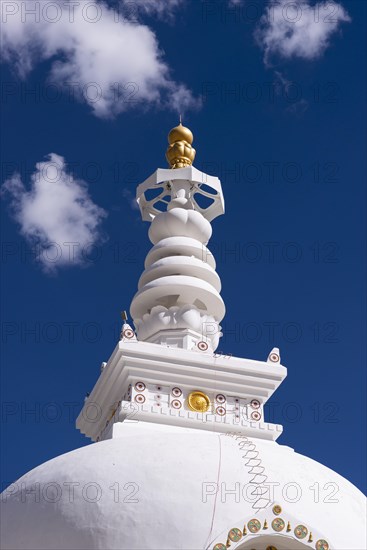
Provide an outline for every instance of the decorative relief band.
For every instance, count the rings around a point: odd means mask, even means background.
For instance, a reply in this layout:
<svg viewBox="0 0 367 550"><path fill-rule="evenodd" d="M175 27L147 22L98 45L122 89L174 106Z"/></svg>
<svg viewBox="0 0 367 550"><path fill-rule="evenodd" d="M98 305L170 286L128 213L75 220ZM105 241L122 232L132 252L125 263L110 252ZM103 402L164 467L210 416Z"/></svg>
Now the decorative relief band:
<svg viewBox="0 0 367 550"><path fill-rule="evenodd" d="M220 542L213 545L213 550L226 550L232 543L236 543L249 534L256 534L263 530L268 530L268 523L266 518L262 524L258 518L253 518L244 523L244 526L242 530L238 527L233 527L228 532L226 544ZM288 520L286 530L291 538L293 535L296 539L301 540L306 539L308 535L307 543L311 545L313 542L312 532L303 524L297 524L294 529L293 534L291 531L291 526ZM276 534L284 531L286 524L286 520L280 517L276 517L271 522L271 528ZM314 546L310 546L310 548L315 548L315 550L330 550L329 543L324 539L318 539ZM273 514L277 516L283 511L280 505L274 505L272 509ZM273 546L268 546L266 550L278 550Z"/></svg>

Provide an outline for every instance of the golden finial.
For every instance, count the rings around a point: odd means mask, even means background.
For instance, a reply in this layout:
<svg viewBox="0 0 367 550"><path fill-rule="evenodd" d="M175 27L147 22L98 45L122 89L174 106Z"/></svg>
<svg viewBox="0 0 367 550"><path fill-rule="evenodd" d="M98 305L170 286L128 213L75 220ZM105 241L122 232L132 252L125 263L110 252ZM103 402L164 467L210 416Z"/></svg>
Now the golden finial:
<svg viewBox="0 0 367 550"><path fill-rule="evenodd" d="M308 541L309 543L314 541L313 540L312 532L310 532Z"/></svg>
<svg viewBox="0 0 367 550"><path fill-rule="evenodd" d="M266 529L264 530L268 529L268 524L266 519L265 518L263 529Z"/></svg>
<svg viewBox="0 0 367 550"><path fill-rule="evenodd" d="M169 146L166 152L166 157L169 164L172 169L181 168L192 165L196 154L196 150L192 147L193 137L192 132L186 127L182 125L182 118L180 114L179 121L180 119L179 125L175 127L169 132L168 137Z"/></svg>
<svg viewBox="0 0 367 550"><path fill-rule="evenodd" d="M243 536L247 535L247 532L246 525L245 523L243 530Z"/></svg>
<svg viewBox="0 0 367 550"><path fill-rule="evenodd" d="M289 532L291 531L291 525L289 521L288 522L286 531Z"/></svg>

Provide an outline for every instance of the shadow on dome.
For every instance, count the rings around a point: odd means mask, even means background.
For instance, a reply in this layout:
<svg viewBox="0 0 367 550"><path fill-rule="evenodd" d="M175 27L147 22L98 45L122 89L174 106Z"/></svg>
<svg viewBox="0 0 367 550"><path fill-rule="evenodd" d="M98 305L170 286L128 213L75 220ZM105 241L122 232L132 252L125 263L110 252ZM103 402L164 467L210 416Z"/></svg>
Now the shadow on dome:
<svg viewBox="0 0 367 550"><path fill-rule="evenodd" d="M310 544L305 544L300 541L296 540L290 536L271 534L264 534L250 539L246 541L235 550L303 550L306 548L310 548Z"/></svg>

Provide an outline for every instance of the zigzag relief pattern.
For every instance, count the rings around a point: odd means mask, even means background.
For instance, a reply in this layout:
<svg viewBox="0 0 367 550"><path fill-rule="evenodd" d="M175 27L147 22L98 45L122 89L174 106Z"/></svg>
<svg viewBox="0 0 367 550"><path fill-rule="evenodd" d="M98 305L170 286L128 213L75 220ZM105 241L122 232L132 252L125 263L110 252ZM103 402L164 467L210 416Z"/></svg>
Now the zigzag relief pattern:
<svg viewBox="0 0 367 550"><path fill-rule="evenodd" d="M247 438L245 435L226 434L227 436L234 437L238 444L240 451L244 452L241 457L245 460L244 464L248 470L249 474L253 476L250 480L250 484L255 486L248 496L260 497L252 503L252 508L257 512L267 507L271 504L270 493L270 487L263 486L268 478L265 472L265 469L261 462L260 454L256 447L255 443Z"/></svg>

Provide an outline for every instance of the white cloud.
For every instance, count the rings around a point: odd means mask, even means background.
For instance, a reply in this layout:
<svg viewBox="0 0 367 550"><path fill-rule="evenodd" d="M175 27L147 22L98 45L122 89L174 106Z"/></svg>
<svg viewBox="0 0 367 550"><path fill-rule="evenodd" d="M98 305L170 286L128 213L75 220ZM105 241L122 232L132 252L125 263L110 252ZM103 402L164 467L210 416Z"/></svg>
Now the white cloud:
<svg viewBox="0 0 367 550"><path fill-rule="evenodd" d="M123 188L122 192L122 196L126 199L133 211L134 210L139 210L139 207L136 198L128 188Z"/></svg>
<svg viewBox="0 0 367 550"><path fill-rule="evenodd" d="M111 8L102 0L75 1L67 0L55 0L51 2L38 2L34 0L3 0L1 4L2 30L2 59L11 64L22 78L26 78L30 71L42 61L51 61L50 80L89 104L96 116L111 117L135 106L161 106L183 111L200 105L189 89L183 84L174 81L160 51L156 36L150 28L133 18L137 15L129 7L131 3L123 3L125 10L118 11ZM162 10L160 0L151 0L145 10ZM171 8L167 7L167 13L178 4L180 0L172 0Z"/></svg>
<svg viewBox="0 0 367 550"><path fill-rule="evenodd" d="M19 174L15 174L2 185L1 194L10 197L10 205L13 216L20 226L21 233L34 248L37 258L41 263L45 271L52 272L63 266L82 265L89 259L92 246L101 242L100 223L106 215L105 211L94 203L89 195L86 183L76 179L68 172L64 158L52 152L45 162L37 163L35 171L31 177L30 190L26 189Z"/></svg>
<svg viewBox="0 0 367 550"><path fill-rule="evenodd" d="M278 70L274 70L274 74L275 80L274 79L275 90L276 94L284 96L289 104L285 110L289 113L298 116L302 116L309 107L309 102L304 98L298 98L298 93L299 89L297 84L289 80Z"/></svg>
<svg viewBox="0 0 367 550"><path fill-rule="evenodd" d="M173 15L180 9L183 9L186 2L186 0L133 0L135 1L130 3L130 7L131 15L138 18L141 13L145 13L149 15L153 15L163 19L172 19ZM125 0L121 0L122 4L122 7L126 6Z"/></svg>
<svg viewBox="0 0 367 550"><path fill-rule="evenodd" d="M352 21L342 4L326 1L312 5L306 0L295 1L283 0L272 0L267 6L258 26L255 30L255 37L259 45L264 51L264 61L267 66L271 66L273 57L282 59L301 58L311 60L320 57L329 45L331 36L339 29L341 23Z"/></svg>

